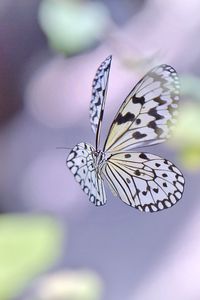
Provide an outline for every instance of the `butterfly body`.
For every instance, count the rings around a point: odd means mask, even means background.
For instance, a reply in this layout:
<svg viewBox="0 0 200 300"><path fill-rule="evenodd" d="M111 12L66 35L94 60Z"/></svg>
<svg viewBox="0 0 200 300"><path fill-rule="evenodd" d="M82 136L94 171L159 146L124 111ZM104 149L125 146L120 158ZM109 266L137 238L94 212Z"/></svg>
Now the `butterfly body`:
<svg viewBox="0 0 200 300"><path fill-rule="evenodd" d="M92 153L94 161L94 166L97 171L99 171L99 170L101 167L104 162L105 164L106 158L106 153L100 150L96 150L93 152Z"/></svg>
<svg viewBox="0 0 200 300"><path fill-rule="evenodd" d="M157 144L162 142L169 137L171 128L175 121L176 110L179 97L179 83L176 71L170 66L164 64L153 69L144 76L133 89L122 104L112 123L107 137L102 150L99 150L100 131L102 122L110 68L112 56L109 56L100 66L97 71L93 82L92 91L92 97L90 105L90 122L93 130L96 135L96 144L95 148L91 145L82 142L74 147L67 158L67 165L84 192L88 195L90 201L99 206L106 204L106 198L104 186L106 180L114 195L118 196L123 202L144 212L154 212L168 208L174 205L182 196L184 188L184 177L178 168L171 162L158 156L145 152L134 152L131 150L139 147Z"/></svg>

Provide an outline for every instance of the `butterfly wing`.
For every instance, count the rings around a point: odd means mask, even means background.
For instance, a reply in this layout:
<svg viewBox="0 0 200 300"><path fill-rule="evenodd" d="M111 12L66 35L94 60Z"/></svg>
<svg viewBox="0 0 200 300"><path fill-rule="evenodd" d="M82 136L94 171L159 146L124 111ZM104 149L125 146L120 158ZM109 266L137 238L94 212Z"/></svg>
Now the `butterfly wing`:
<svg viewBox="0 0 200 300"><path fill-rule="evenodd" d="M179 99L179 80L176 72L170 65L161 65L154 68L143 77L133 89L127 97L120 108L110 128L108 136L104 146L104 151L123 151L141 146L152 145L162 142L169 137L170 130L175 121L176 111Z"/></svg>
<svg viewBox="0 0 200 300"><path fill-rule="evenodd" d="M90 122L93 130L96 135L96 149L97 149L99 141L99 137L103 115L107 90L108 81L109 77L109 73L111 64L112 56L109 56L103 61L97 70L92 86L92 96L90 104L89 113L90 111Z"/></svg>
<svg viewBox="0 0 200 300"><path fill-rule="evenodd" d="M68 157L66 162L68 167L74 176L75 180L79 183L83 191L89 196L89 200L97 206L105 205L106 199L103 181L99 173L97 173L94 167L94 156L93 158L94 149L91 145L84 143L80 143L73 148L70 153Z"/></svg>
<svg viewBox="0 0 200 300"><path fill-rule="evenodd" d="M145 153L135 153L126 152L120 153L112 154L105 164L103 166L102 171L103 175L107 180L112 189L120 198L125 203L142 211L149 212L153 212L165 209L170 207L177 203L177 202L182 196L184 188L184 177L177 167L167 160L151 154Z"/></svg>

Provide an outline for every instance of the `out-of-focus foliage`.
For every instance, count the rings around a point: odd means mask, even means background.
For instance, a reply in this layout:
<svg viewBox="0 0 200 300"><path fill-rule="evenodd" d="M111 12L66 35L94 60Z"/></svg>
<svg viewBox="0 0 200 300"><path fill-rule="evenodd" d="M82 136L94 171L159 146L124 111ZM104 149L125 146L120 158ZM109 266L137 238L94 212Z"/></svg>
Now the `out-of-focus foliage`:
<svg viewBox="0 0 200 300"><path fill-rule="evenodd" d="M59 225L51 218L42 216L24 215L11 214L9 215L0 216L0 300L7 300L17 295L33 276L43 271L53 263L59 254L59 251L61 243L61 233Z"/></svg>
<svg viewBox="0 0 200 300"><path fill-rule="evenodd" d="M180 111L179 119L176 127L175 128L173 137L170 141L170 143L173 147L175 146L179 149L180 153L180 158L183 163L187 168L192 169L196 169L196 170L200 168L200 105L197 103L193 103L191 102L189 103L182 104Z"/></svg>
<svg viewBox="0 0 200 300"><path fill-rule="evenodd" d="M33 297L30 297L26 300L63 300L67 299L74 300L97 300L101 299L102 291L102 282L98 275L92 271L84 270L79 270L75 271L64 271L51 274L40 280L37 287L36 295L33 295Z"/></svg>
<svg viewBox="0 0 200 300"><path fill-rule="evenodd" d="M180 77L181 87L181 91L182 95L188 96L192 96L193 98L198 100L199 102L200 100L200 78L196 76L189 74L191 75L183 75Z"/></svg>
<svg viewBox="0 0 200 300"><path fill-rule="evenodd" d="M200 88L200 78L194 75L183 75L180 77L181 85L181 94L184 98L188 99L189 97L190 102L182 103L180 107L180 113L177 124L174 131L174 135L170 142L171 146L176 146L179 150L180 159L185 166L190 169L197 170L200 168Z"/></svg>
<svg viewBox="0 0 200 300"><path fill-rule="evenodd" d="M52 48L60 52L67 54L71 54L79 52L94 45L97 41L102 39L109 21L109 13L103 3L97 2L87 2L64 0L56 1L58 0L43 0L40 5L39 10L39 22L43 31L44 31Z"/></svg>

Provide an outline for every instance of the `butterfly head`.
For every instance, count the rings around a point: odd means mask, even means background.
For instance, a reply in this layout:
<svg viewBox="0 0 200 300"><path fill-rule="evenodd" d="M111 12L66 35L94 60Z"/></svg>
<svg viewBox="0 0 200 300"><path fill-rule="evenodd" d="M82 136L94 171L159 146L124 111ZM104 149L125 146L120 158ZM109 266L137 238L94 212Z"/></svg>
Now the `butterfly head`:
<svg viewBox="0 0 200 300"><path fill-rule="evenodd" d="M95 165L95 168L97 168L101 167L104 162L105 162L106 158L105 152L104 152L100 150L96 150L92 152Z"/></svg>

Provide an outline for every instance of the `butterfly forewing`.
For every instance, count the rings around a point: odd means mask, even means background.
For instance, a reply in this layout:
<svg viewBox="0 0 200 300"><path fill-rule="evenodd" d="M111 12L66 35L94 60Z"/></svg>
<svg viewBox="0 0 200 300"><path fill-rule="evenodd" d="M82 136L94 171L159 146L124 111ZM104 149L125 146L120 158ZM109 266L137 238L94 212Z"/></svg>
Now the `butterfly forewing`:
<svg viewBox="0 0 200 300"><path fill-rule="evenodd" d="M74 176L75 180L79 183L83 191L89 196L89 200L93 203L98 206L104 205L106 202L106 198L105 194L104 185L100 174L96 171L95 167L95 163L93 154L95 149L91 145L84 143L80 143L73 148L70 153L67 159L67 165L70 170Z"/></svg>
<svg viewBox="0 0 200 300"><path fill-rule="evenodd" d="M123 151L141 146L152 145L162 142L169 137L170 129L174 123L179 99L179 80L176 72L170 65L161 65L154 68L143 77L133 89L127 97L120 108L112 124L106 141L104 147L104 151Z"/></svg>
<svg viewBox="0 0 200 300"><path fill-rule="evenodd" d="M134 153L126 152L124 153L119 153L111 155L106 164L104 165L102 170L103 174L115 192L125 203L142 211L149 212L153 212L174 206L182 196L184 185L184 178L180 171L169 161L152 154L146 153Z"/></svg>
<svg viewBox="0 0 200 300"><path fill-rule="evenodd" d="M108 56L102 63L97 70L92 86L92 96L90 104L90 122L93 130L96 135L96 147L98 146L101 123L102 122L105 103L106 96L107 92L107 88L109 76L109 73L111 64L112 56Z"/></svg>

